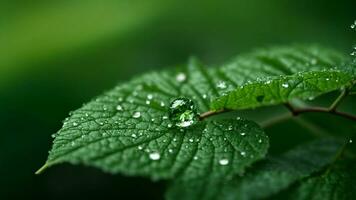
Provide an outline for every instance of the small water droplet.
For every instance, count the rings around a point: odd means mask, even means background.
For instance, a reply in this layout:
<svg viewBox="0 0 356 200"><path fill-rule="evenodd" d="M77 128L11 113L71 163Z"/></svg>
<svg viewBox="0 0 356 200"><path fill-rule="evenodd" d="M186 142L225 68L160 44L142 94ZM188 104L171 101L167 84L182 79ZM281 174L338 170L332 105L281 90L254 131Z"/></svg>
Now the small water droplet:
<svg viewBox="0 0 356 200"><path fill-rule="evenodd" d="M146 104L149 105L151 102L152 101L146 100Z"/></svg>
<svg viewBox="0 0 356 200"><path fill-rule="evenodd" d="M152 160L159 160L160 158L160 154L157 152L153 152L149 154L149 158Z"/></svg>
<svg viewBox="0 0 356 200"><path fill-rule="evenodd" d="M153 95L152 94L148 94L147 97L147 99L152 100L153 99Z"/></svg>
<svg viewBox="0 0 356 200"><path fill-rule="evenodd" d="M169 154L170 153L173 153L173 150L172 149L168 149Z"/></svg>
<svg viewBox="0 0 356 200"><path fill-rule="evenodd" d="M289 86L289 84L287 83L283 83L282 86L284 88L288 88Z"/></svg>
<svg viewBox="0 0 356 200"><path fill-rule="evenodd" d="M132 134L131 137L136 138L138 136L136 134Z"/></svg>
<svg viewBox="0 0 356 200"><path fill-rule="evenodd" d="M351 139L350 138L349 143L353 143L353 140Z"/></svg>
<svg viewBox="0 0 356 200"><path fill-rule="evenodd" d="M118 100L120 102L124 101L123 100L123 97L119 97Z"/></svg>
<svg viewBox="0 0 356 200"><path fill-rule="evenodd" d="M224 159L219 160L219 164L224 166L229 164L229 160L224 158Z"/></svg>
<svg viewBox="0 0 356 200"><path fill-rule="evenodd" d="M239 153L242 154L240 155L245 157L246 156L246 152L243 151Z"/></svg>
<svg viewBox="0 0 356 200"><path fill-rule="evenodd" d="M240 134L241 136L245 136L247 134L245 132L241 132Z"/></svg>
<svg viewBox="0 0 356 200"><path fill-rule="evenodd" d="M170 128L172 127L172 124L168 124L167 127Z"/></svg>
<svg viewBox="0 0 356 200"><path fill-rule="evenodd" d="M52 134L51 137L54 138L56 137L56 134Z"/></svg>
<svg viewBox="0 0 356 200"><path fill-rule="evenodd" d="M163 103L162 101L160 104L161 107L164 107L165 105L164 101Z"/></svg>
<svg viewBox="0 0 356 200"><path fill-rule="evenodd" d="M138 149L141 150L144 148L142 146L138 146Z"/></svg>
<svg viewBox="0 0 356 200"><path fill-rule="evenodd" d="M176 80L179 82L184 82L186 79L186 75L183 73L178 73L176 76Z"/></svg>
<svg viewBox="0 0 356 200"><path fill-rule="evenodd" d="M193 143L195 141L192 139L193 138L189 139L189 142Z"/></svg>
<svg viewBox="0 0 356 200"><path fill-rule="evenodd" d="M218 87L216 88L225 89L227 87L225 82L223 81L219 81L216 86Z"/></svg>
<svg viewBox="0 0 356 200"><path fill-rule="evenodd" d="M195 156L194 155L193 160L198 160L198 158L199 157Z"/></svg>
<svg viewBox="0 0 356 200"><path fill-rule="evenodd" d="M316 65L317 64L317 60L315 58L310 61L310 62L312 65Z"/></svg>
<svg viewBox="0 0 356 200"><path fill-rule="evenodd" d="M197 110L193 101L187 98L178 98L174 100L173 100L171 104L170 105L169 115L170 119L174 122L175 126L182 128L188 127L198 122L198 117Z"/></svg>
<svg viewBox="0 0 356 200"><path fill-rule="evenodd" d="M262 143L262 139L259 139L258 142L261 143Z"/></svg>
<svg viewBox="0 0 356 200"><path fill-rule="evenodd" d="M140 112L136 112L133 114L133 118L137 118L141 117L141 113Z"/></svg>
<svg viewBox="0 0 356 200"><path fill-rule="evenodd" d="M78 126L78 123L74 122L73 121L73 126Z"/></svg>
<svg viewBox="0 0 356 200"><path fill-rule="evenodd" d="M229 131L233 130L233 126L231 124L228 128Z"/></svg>
<svg viewBox="0 0 356 200"><path fill-rule="evenodd" d="M156 120L153 118L150 120L153 122Z"/></svg>
<svg viewBox="0 0 356 200"><path fill-rule="evenodd" d="M350 27L352 28L350 29L355 29L356 25L356 19L353 24L352 23Z"/></svg>
<svg viewBox="0 0 356 200"><path fill-rule="evenodd" d="M204 98L202 99L204 99L208 98L207 97L206 93L205 95L204 93L202 97Z"/></svg>
<svg viewBox="0 0 356 200"><path fill-rule="evenodd" d="M121 111L123 110L123 107L121 105L117 105L116 110Z"/></svg>

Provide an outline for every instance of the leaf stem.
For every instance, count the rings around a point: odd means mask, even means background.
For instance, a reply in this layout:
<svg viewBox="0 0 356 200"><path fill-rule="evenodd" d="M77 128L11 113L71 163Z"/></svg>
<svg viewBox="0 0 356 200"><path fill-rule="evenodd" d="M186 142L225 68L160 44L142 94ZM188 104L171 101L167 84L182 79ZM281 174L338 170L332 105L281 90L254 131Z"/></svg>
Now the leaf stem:
<svg viewBox="0 0 356 200"><path fill-rule="evenodd" d="M348 90L346 89L344 89L334 102L332 104L329 108L329 111L335 111L336 109L348 94Z"/></svg>
<svg viewBox="0 0 356 200"><path fill-rule="evenodd" d="M319 107L296 108L288 102L284 104L290 111L290 113L283 114L265 121L261 123L262 127L267 127L272 125L286 120L294 116L297 116L301 114L308 113L327 113L354 121L356 121L356 115L354 115L340 111L336 110L337 107L341 102L346 95L347 97L347 91L345 91L340 94L340 95L333 103L329 108ZM209 117L217 115L223 113L232 111L233 110L223 109L222 110L214 111L209 111L204 113L200 115L199 120L203 120Z"/></svg>
<svg viewBox="0 0 356 200"><path fill-rule="evenodd" d="M43 171L49 167L48 163L45 163L42 167L35 172L36 175L38 175L42 173Z"/></svg>
<svg viewBox="0 0 356 200"><path fill-rule="evenodd" d="M222 110L214 111L208 111L200 115L199 118L201 121L205 119L206 118L216 115L223 113L232 111L233 110L223 109Z"/></svg>

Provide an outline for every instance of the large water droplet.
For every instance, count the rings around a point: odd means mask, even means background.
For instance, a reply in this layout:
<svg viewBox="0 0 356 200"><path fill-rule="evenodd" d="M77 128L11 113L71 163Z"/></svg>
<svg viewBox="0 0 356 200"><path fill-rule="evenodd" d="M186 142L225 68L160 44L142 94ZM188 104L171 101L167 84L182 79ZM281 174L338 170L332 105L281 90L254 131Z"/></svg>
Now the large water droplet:
<svg viewBox="0 0 356 200"><path fill-rule="evenodd" d="M173 100L171 104L170 105L169 116L173 123L174 121L175 126L183 128L186 127L193 125L198 122L198 115L196 107L193 101L187 98L178 98L174 100Z"/></svg>
<svg viewBox="0 0 356 200"><path fill-rule="evenodd" d="M229 164L229 160L224 158L224 159L219 160L219 164L222 165L228 165Z"/></svg>
<svg viewBox="0 0 356 200"><path fill-rule="evenodd" d="M152 160L159 160L160 158L160 154L157 152L153 152L149 154L149 158Z"/></svg>

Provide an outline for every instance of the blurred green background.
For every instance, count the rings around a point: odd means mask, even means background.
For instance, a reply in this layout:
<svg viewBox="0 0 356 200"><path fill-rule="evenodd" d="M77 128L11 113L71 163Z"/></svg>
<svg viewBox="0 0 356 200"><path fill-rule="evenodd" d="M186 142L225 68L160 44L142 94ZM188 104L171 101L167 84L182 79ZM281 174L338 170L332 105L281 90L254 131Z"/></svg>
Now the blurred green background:
<svg viewBox="0 0 356 200"><path fill-rule="evenodd" d="M80 107L85 102L120 82L128 80L135 75L145 72L185 63L190 55L195 55L208 65L218 65L240 53L249 51L257 47L296 43L315 43L336 48L346 53L350 52L356 34L348 28L355 19L356 0L300 0L296 1L274 0L221 0L217 1L201 0L192 1L184 0L100 0L68 0L56 1L34 0L0 0L0 185L0 199L26 198L31 199L72 199L77 198L96 199L102 197L111 197L117 199L161 199L165 186L164 182L153 183L147 179L108 175L89 167L64 165L53 167L40 176L35 176L34 172L45 162L52 140L51 135L61 127L62 121L70 111ZM289 142L280 142L284 137L277 139L271 138L273 144L281 143L287 147ZM272 127L271 131L283 134L285 124L279 128ZM346 132L355 129L355 125L342 125ZM332 118L330 125L336 126L341 123L339 119ZM266 109L265 113L278 113L280 108ZM287 125L295 127L294 132L298 132L298 123ZM344 108L356 112L354 106Z"/></svg>

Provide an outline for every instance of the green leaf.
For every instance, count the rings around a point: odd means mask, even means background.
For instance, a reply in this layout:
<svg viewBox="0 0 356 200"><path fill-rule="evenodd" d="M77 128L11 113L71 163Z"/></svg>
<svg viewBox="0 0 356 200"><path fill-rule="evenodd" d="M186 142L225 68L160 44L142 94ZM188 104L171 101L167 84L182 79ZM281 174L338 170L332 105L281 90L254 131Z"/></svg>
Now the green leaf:
<svg viewBox="0 0 356 200"><path fill-rule="evenodd" d="M176 127L168 118L170 102L178 97L186 97L192 99L196 104L200 113L208 110L209 102L204 94L210 89L209 83L210 79L206 72L197 62L191 62L188 67L177 71L166 71L159 73L151 73L135 79L119 86L73 112L69 118L65 120L63 128L55 135L54 143L47 162L44 168L63 162L97 167L107 172L114 173L122 173L127 175L146 176L156 179L166 179L181 176L188 180L212 175L216 177L229 177L237 173L241 173L246 166L264 157L268 147L268 139L261 128L255 123L247 120L237 119L201 121L194 126L183 129Z"/></svg>
<svg viewBox="0 0 356 200"><path fill-rule="evenodd" d="M342 64L346 59L339 55L339 53L323 48L312 46L297 46L293 47L284 47L261 50L249 55L241 56L229 64L225 65L220 69L216 69L216 73L231 87L227 87L226 92L212 102L211 107L214 110L229 109L245 109L271 105L276 105L287 102L293 98L297 98L305 100L310 99L331 91L339 89L350 84L355 81L355 68L350 65L344 65Z"/></svg>
<svg viewBox="0 0 356 200"><path fill-rule="evenodd" d="M208 177L200 179L196 179L195 181L175 180L167 192L166 197L169 199L264 199L286 188L295 182L312 174L318 171L328 164L330 164L338 150L342 145L342 143L329 139L325 139L301 145L280 156L268 158L267 160L259 163L250 170L244 175L234 177L231 181L212 179Z"/></svg>
<svg viewBox="0 0 356 200"><path fill-rule="evenodd" d="M324 173L319 176L313 177L303 182L295 189L289 192L289 199L302 200L327 200L331 199L344 200L355 199L356 197L355 190L356 192L356 175L355 171L356 167L356 163L355 160L343 160L336 163Z"/></svg>

